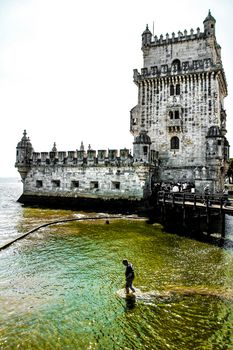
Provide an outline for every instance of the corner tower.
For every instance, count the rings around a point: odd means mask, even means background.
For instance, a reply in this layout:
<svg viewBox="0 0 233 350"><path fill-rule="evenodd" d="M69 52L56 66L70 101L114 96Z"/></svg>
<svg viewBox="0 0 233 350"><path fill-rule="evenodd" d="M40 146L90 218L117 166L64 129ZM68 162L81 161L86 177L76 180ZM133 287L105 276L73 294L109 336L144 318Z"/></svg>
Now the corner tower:
<svg viewBox="0 0 233 350"><path fill-rule="evenodd" d="M211 14L210 9L208 15L206 18L203 22L204 26L204 32L206 36L215 36L215 25L216 21L214 17Z"/></svg>
<svg viewBox="0 0 233 350"><path fill-rule="evenodd" d="M215 26L216 22L210 11L205 19L203 32L199 29L187 31L163 35L153 37L147 25L142 35L143 67L139 73L137 69L134 70L134 81L138 88L138 103L131 111L131 131L135 138L145 129L151 140L151 151L158 153L159 163L158 175L156 181L173 182L192 182L196 184L196 188L201 190L208 183L214 191L222 188L227 167L229 152L225 150L228 143L226 136L226 113L224 109L224 99L227 95L227 84L221 58L221 51L215 36ZM211 143L215 144L217 152L210 151ZM213 136L213 130L218 130L218 137Z"/></svg>
<svg viewBox="0 0 233 350"><path fill-rule="evenodd" d="M32 145L28 136L25 129L21 141L17 144L16 151L16 160L15 167L17 167L23 181L26 178L27 174L30 169L30 162L32 161L33 149Z"/></svg>

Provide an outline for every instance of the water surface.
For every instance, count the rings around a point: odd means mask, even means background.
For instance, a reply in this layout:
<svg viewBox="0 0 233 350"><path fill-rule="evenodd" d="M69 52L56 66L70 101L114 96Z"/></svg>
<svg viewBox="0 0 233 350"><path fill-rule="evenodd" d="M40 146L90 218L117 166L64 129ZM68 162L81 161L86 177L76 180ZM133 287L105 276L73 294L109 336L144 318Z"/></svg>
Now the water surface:
<svg viewBox="0 0 233 350"><path fill-rule="evenodd" d="M46 227L18 242L0 253L0 349L63 349L226 349L233 349L233 254L230 248L226 249L187 238L164 232L159 224L151 225L141 220L111 220L108 226L104 220L85 222L73 222ZM70 211L49 210L24 208L13 201L14 196L10 190L9 200L11 204L5 207L7 215L14 212L7 222L2 211L0 237L2 242L10 237L26 231L36 225L62 217L74 217L81 214ZM117 292L124 287L124 267L121 262L126 256L135 266L135 286L148 296L137 300L120 298ZM228 218L228 238L231 239L232 219Z"/></svg>

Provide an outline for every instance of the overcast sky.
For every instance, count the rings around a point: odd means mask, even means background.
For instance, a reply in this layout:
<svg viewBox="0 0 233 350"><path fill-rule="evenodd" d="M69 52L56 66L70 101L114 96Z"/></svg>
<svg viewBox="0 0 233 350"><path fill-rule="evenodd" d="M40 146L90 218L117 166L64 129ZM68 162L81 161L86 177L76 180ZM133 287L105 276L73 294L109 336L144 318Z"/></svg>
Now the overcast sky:
<svg viewBox="0 0 233 350"><path fill-rule="evenodd" d="M233 0L162 0L84 0L0 0L0 106L1 126L0 149L0 177L9 176L18 176L14 164L17 143L21 138L25 128L36 152L50 151L55 140L59 151L69 151L78 149L82 140L86 148L90 143L93 149L114 148L132 148L133 139L129 131L130 109L137 104L137 88L133 81L133 68L142 69L141 35L147 23L152 31L154 21L154 34L157 35L187 30L199 28L203 31L203 21L206 17L209 9L216 20L216 38L222 49L222 57L228 84L228 96L225 100L225 108L228 116L227 125L228 132L227 137L232 147L231 156L233 156L233 73L232 65L233 59Z"/></svg>

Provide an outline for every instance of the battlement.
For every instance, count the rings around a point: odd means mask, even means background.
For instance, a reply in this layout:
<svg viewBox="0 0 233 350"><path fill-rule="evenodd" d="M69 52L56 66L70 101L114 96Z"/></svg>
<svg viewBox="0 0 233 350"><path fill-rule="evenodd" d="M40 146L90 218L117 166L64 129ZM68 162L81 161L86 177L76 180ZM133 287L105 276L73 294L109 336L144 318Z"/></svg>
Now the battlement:
<svg viewBox="0 0 233 350"><path fill-rule="evenodd" d="M183 33L180 31L179 30L176 37L176 34L173 32L171 35L171 37L167 32L165 36L164 37L162 33L160 36L152 36L150 44L155 46L158 45L164 45L171 44L183 41L193 40L205 38L206 36L207 35L203 32L201 32L199 26L196 30L196 33L194 33L194 31L191 27L190 32L190 34L187 33L189 32L185 29Z"/></svg>
<svg viewBox="0 0 233 350"><path fill-rule="evenodd" d="M185 28L184 32L178 31L177 35L173 32L170 37L168 33L164 37L162 34L158 37L159 36L153 36L147 25L145 30L142 35L142 50L144 51L147 47L152 46L170 45L176 43L202 39L206 40L208 38L214 38L215 40L215 25L216 21L209 10L208 16L207 16L203 22L204 26L204 30L202 33L199 27L196 29L196 33L194 33L194 29L192 27L190 30L190 34Z"/></svg>
<svg viewBox="0 0 233 350"><path fill-rule="evenodd" d="M98 150L98 151L90 149L86 151L85 150L67 151L69 152L63 151L39 152L33 152L31 158L20 162L18 160L16 163L16 167L24 164L28 164L29 166L52 165L69 165L81 166L85 165L89 166L94 165L121 165L125 164L128 165L133 163L133 158L131 154L129 149L124 148L119 150L114 149L102 150Z"/></svg>

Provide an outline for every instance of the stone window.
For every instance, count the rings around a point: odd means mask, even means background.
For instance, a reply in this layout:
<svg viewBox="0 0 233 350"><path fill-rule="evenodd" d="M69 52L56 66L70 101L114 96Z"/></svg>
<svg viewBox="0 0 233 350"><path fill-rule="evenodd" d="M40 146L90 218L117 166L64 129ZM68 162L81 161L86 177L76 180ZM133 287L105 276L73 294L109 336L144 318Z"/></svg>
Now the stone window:
<svg viewBox="0 0 233 350"><path fill-rule="evenodd" d="M187 61L185 62L183 62L182 65L183 70L185 70L185 71L189 69L189 62Z"/></svg>
<svg viewBox="0 0 233 350"><path fill-rule="evenodd" d="M53 188L59 188L60 186L60 180L52 180L52 184Z"/></svg>
<svg viewBox="0 0 233 350"><path fill-rule="evenodd" d="M91 181L90 184L90 189L98 189L99 187L98 181Z"/></svg>
<svg viewBox="0 0 233 350"><path fill-rule="evenodd" d="M112 181L112 189L115 189L119 190L120 188L120 182Z"/></svg>
<svg viewBox="0 0 233 350"><path fill-rule="evenodd" d="M170 85L170 96L173 96L174 94L174 85L172 85L174 84Z"/></svg>
<svg viewBox="0 0 233 350"><path fill-rule="evenodd" d="M173 111L169 111L169 115L170 119L179 119L180 116L179 111L180 110L177 110Z"/></svg>
<svg viewBox="0 0 233 350"><path fill-rule="evenodd" d="M72 181L71 182L71 188L79 188L80 185L79 182L80 181L74 180Z"/></svg>
<svg viewBox="0 0 233 350"><path fill-rule="evenodd" d="M176 95L180 95L180 84L176 84Z"/></svg>
<svg viewBox="0 0 233 350"><path fill-rule="evenodd" d="M212 108L212 104L210 99L208 102L208 108L210 112Z"/></svg>
<svg viewBox="0 0 233 350"><path fill-rule="evenodd" d="M153 75L157 74L157 66L152 66L151 69L152 76Z"/></svg>
<svg viewBox="0 0 233 350"><path fill-rule="evenodd" d="M43 183L42 180L36 180L36 187L39 188L43 187Z"/></svg>
<svg viewBox="0 0 233 350"><path fill-rule="evenodd" d="M176 136L175 136L171 138L171 150L179 149L179 138Z"/></svg>
<svg viewBox="0 0 233 350"><path fill-rule="evenodd" d="M143 154L146 156L148 153L148 147L147 146L143 146Z"/></svg>
<svg viewBox="0 0 233 350"><path fill-rule="evenodd" d="M180 95L180 84L176 84L176 85L171 84L170 87L170 96L179 95Z"/></svg>
<svg viewBox="0 0 233 350"><path fill-rule="evenodd" d="M180 60L179 59L175 59L172 63L172 72L175 73L179 71L180 71L181 65Z"/></svg>
<svg viewBox="0 0 233 350"><path fill-rule="evenodd" d="M195 70L199 68L199 61L195 60L194 62L193 60L193 67Z"/></svg>

